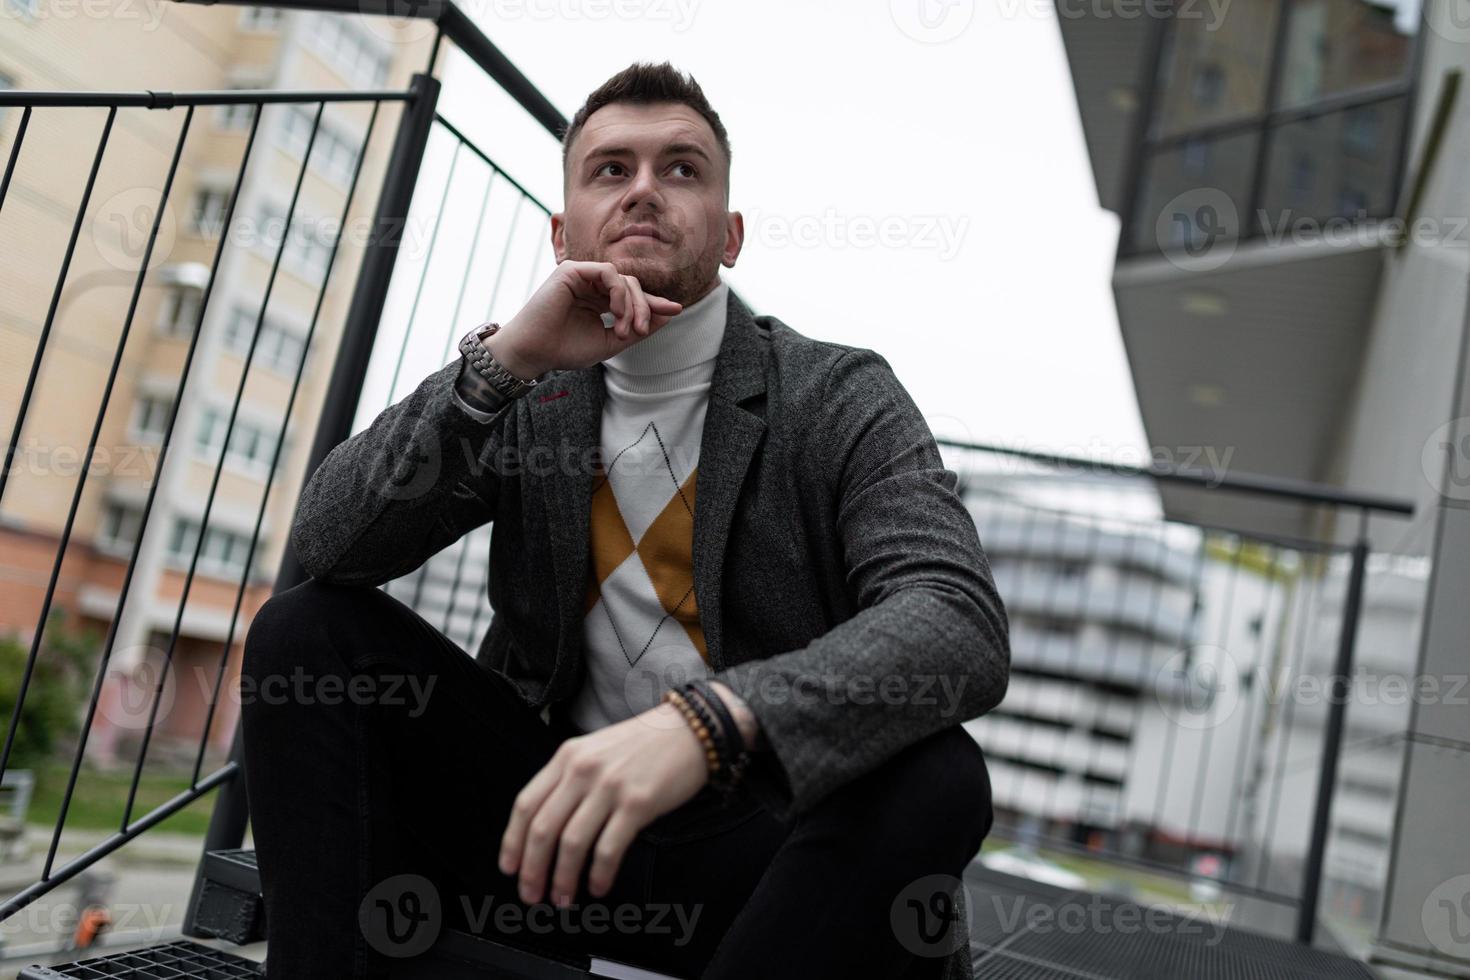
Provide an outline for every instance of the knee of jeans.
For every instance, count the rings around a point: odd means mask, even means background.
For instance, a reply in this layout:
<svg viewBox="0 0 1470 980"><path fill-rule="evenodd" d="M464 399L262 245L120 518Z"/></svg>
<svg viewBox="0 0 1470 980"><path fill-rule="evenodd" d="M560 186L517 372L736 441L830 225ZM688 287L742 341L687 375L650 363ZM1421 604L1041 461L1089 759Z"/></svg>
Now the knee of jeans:
<svg viewBox="0 0 1470 980"><path fill-rule="evenodd" d="M332 585L309 579L301 584L273 595L255 613L246 635L241 669L243 675L256 678L298 665L314 652L326 652L328 646L321 641L324 630L330 630L333 623L349 623L362 616L362 601L377 590L369 587Z"/></svg>
<svg viewBox="0 0 1470 980"><path fill-rule="evenodd" d="M952 726L911 745L889 761L894 767L893 781L885 790L909 819L922 821L925 831L948 843L958 843L969 858L977 853L993 822L991 784L982 751L968 731L960 726Z"/></svg>

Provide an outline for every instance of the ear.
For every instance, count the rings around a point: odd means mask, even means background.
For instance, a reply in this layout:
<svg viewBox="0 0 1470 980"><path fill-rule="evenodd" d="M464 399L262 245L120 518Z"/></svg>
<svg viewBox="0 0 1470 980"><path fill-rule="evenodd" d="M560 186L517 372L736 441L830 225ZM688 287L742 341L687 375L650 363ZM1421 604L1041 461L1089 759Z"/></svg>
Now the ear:
<svg viewBox="0 0 1470 980"><path fill-rule="evenodd" d="M557 264L565 260L566 256L564 243L565 237L565 223L564 212L555 212L550 216L551 232L551 239Z"/></svg>
<svg viewBox="0 0 1470 980"><path fill-rule="evenodd" d="M739 211L727 212L726 225L726 239L721 261L724 266L733 268L742 249L744 236L743 217Z"/></svg>

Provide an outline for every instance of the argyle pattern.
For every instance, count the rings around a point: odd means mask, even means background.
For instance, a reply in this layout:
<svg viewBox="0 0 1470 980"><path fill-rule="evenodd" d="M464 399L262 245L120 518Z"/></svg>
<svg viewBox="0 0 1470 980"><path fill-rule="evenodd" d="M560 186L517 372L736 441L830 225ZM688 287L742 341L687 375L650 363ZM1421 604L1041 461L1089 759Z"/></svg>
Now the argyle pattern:
<svg viewBox="0 0 1470 980"><path fill-rule="evenodd" d="M585 610L591 630L603 631L622 652L630 668L637 665L651 649L661 649L660 661L689 647L708 665L708 656L693 586L692 551L697 463L685 474L679 474L655 423L651 420L634 442L616 452L605 472L599 458L590 510L590 558ZM649 474L660 473L665 479L651 479Z"/></svg>

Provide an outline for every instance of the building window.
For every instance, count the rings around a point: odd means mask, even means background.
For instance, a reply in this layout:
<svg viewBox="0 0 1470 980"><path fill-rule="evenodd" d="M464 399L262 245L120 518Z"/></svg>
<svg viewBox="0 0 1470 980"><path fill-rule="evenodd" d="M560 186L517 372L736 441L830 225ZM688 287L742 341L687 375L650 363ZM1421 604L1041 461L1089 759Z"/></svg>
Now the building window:
<svg viewBox="0 0 1470 980"><path fill-rule="evenodd" d="M1366 216L1369 209L1369 199L1367 193L1360 189L1352 186L1345 186L1339 191L1338 214L1345 217L1353 218Z"/></svg>
<svg viewBox="0 0 1470 980"><path fill-rule="evenodd" d="M107 502L104 507L96 544L104 551L129 551L136 543L142 519L142 511L137 508L115 502Z"/></svg>
<svg viewBox="0 0 1470 980"><path fill-rule="evenodd" d="M248 535L212 526L205 531L202 547L199 542L200 528L198 521L186 518L176 518L172 524L168 547L169 558L177 565L187 566L193 559L195 548L199 547L199 568L218 575L238 575L244 571L246 557L250 550L251 539Z"/></svg>
<svg viewBox="0 0 1470 980"><path fill-rule="evenodd" d="M302 278L319 277L325 273L330 262L333 242L321 226L319 220L296 215L288 226L284 210L266 202L257 211L258 242L264 256L273 261L277 249L282 249L282 265ZM281 244L283 233L285 237L284 249Z"/></svg>
<svg viewBox="0 0 1470 980"><path fill-rule="evenodd" d="M268 317L261 326L260 335L256 342L253 362L278 373L294 375L300 365L305 345L304 337ZM224 347L244 358L249 353L251 340L255 333L257 313L244 306L235 306L224 330Z"/></svg>
<svg viewBox="0 0 1470 980"><path fill-rule="evenodd" d="M247 6L242 12L239 25L242 30L257 32L274 32L280 29L283 12L280 8L272 7Z"/></svg>
<svg viewBox="0 0 1470 980"><path fill-rule="evenodd" d="M160 442L166 432L173 405L172 399L166 396L144 394L135 399L129 425L130 436L134 441L149 442Z"/></svg>
<svg viewBox="0 0 1470 980"><path fill-rule="evenodd" d="M1400 80L1408 71L1419 4L1396 0L1374 4L1361 0L1298 0L1286 6L1289 11L1281 67L1280 105L1295 107Z"/></svg>
<svg viewBox="0 0 1470 980"><path fill-rule="evenodd" d="M1378 114L1373 111L1349 111L1344 118L1343 138L1345 151L1355 156L1369 158L1374 157L1378 144Z"/></svg>
<svg viewBox="0 0 1470 980"><path fill-rule="evenodd" d="M216 120L216 127L222 130L243 131L249 129L254 119L256 108L255 102L236 102L217 105Z"/></svg>
<svg viewBox="0 0 1470 980"><path fill-rule="evenodd" d="M172 337L187 338L192 336L198 321L201 297L201 293L196 289L184 287L175 287L167 291L160 307L157 328L160 333Z"/></svg>
<svg viewBox="0 0 1470 980"><path fill-rule="evenodd" d="M1312 156L1300 152L1292 159L1291 175L1289 183L1288 204L1293 207L1302 207L1309 201L1315 184L1316 176L1316 161Z"/></svg>
<svg viewBox="0 0 1470 980"><path fill-rule="evenodd" d="M324 117L317 130L315 141L312 145L311 167L325 177L343 185L353 176L358 156L358 143L346 135ZM316 116L314 111L302 105L290 105L283 118L280 135L282 148L299 159L310 141Z"/></svg>
<svg viewBox="0 0 1470 980"><path fill-rule="evenodd" d="M231 193L227 189L203 187L196 190L191 204L189 218L191 230L197 234L208 237L215 237L221 232L229 208Z"/></svg>
<svg viewBox="0 0 1470 980"><path fill-rule="evenodd" d="M275 437L266 428L237 416L224 457L233 466L259 472L268 469L275 455ZM200 454L211 461L217 459L229 419L226 413L213 408L205 408L195 435L195 445Z"/></svg>
<svg viewBox="0 0 1470 980"><path fill-rule="evenodd" d="M1206 188L1223 193L1236 211L1213 237L1234 239L1259 234L1294 215L1325 219L1353 212L1340 186L1346 178L1357 186L1367 218L1389 214L1395 194L1414 66L1413 53L1421 14L1418 0L1297 0L1236 5L1220 22L1176 16L1167 20L1152 85L1151 113L1138 148L1138 186L1129 189L1135 206L1125 217L1125 252L1200 248L1203 222L1169 213L1183 199L1192 212L1213 205L1188 203ZM1265 140L1265 160L1256 152Z"/></svg>
<svg viewBox="0 0 1470 980"><path fill-rule="evenodd" d="M1181 145L1181 164L1184 172L1192 176L1198 176L1207 172L1210 165L1210 145L1206 140L1198 139L1188 139Z"/></svg>
<svg viewBox="0 0 1470 980"><path fill-rule="evenodd" d="M1193 94L1195 101L1200 108L1215 108L1220 104L1224 90L1224 73L1218 64L1208 63L1198 66L1194 78L1194 89Z"/></svg>
<svg viewBox="0 0 1470 980"><path fill-rule="evenodd" d="M380 88L388 78L390 59L381 42L359 26L338 15L323 13L316 16L316 28L312 35L313 42L326 61L351 83L368 88Z"/></svg>

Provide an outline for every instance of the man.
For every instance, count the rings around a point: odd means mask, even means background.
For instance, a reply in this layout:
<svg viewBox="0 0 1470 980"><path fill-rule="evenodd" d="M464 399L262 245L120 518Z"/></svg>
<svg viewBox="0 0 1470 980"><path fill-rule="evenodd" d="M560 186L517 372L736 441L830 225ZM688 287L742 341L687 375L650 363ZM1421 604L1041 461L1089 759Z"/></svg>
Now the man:
<svg viewBox="0 0 1470 980"><path fill-rule="evenodd" d="M515 946L596 954L691 978L968 976L965 922L928 922L954 907L957 880L991 825L990 790L982 754L960 724L1002 700L1009 670L1008 621L971 519L913 401L876 352L808 338L772 317L754 317L718 276L741 252L743 216L728 210L730 151L726 131L695 82L667 65L634 64L593 92L564 135L565 209L550 221L558 267L511 321L466 334L463 354L330 453L302 491L291 538L312 580L269 599L248 632L242 691L247 781L269 925L269 973L273 979L382 976L391 957L413 952L372 924L379 908L479 932ZM488 594L495 616L474 660L379 586L489 521L493 523ZM287 676L303 695L265 698ZM410 902L392 890L419 882Z"/></svg>

